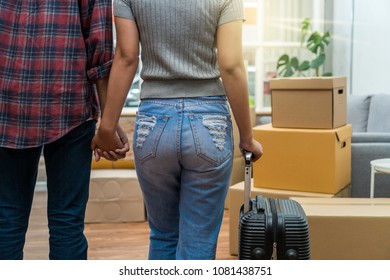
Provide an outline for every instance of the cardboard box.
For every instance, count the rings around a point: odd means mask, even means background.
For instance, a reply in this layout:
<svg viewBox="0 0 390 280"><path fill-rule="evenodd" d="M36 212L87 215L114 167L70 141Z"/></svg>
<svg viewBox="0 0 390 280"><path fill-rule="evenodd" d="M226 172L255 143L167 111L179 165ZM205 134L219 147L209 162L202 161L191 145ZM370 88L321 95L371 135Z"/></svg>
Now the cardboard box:
<svg viewBox="0 0 390 280"><path fill-rule="evenodd" d="M314 129L292 129L274 128L269 124L265 125L254 127L254 137L263 145L264 153L260 160L253 163L254 187L313 192L335 194L349 184L351 180L351 142L352 126L348 125L335 129L328 129L324 130Z"/></svg>
<svg viewBox="0 0 390 280"><path fill-rule="evenodd" d="M317 128L330 129L339 127L346 124L346 100L347 96L346 87L346 77L318 77L314 78L302 77L297 78L284 78L272 79L270 82L272 97L271 103L272 109L272 123L274 127L285 128Z"/></svg>
<svg viewBox="0 0 390 280"><path fill-rule="evenodd" d="M301 204L308 218L310 235L311 259L316 260L390 260L390 198L376 198L372 199L366 198L312 198L292 197Z"/></svg>
<svg viewBox="0 0 390 280"><path fill-rule="evenodd" d="M145 221L145 211L144 202L142 194L135 171L136 170L92 170L91 173L89 201L87 205L85 221L87 223L102 223L125 222L134 222Z"/></svg>
<svg viewBox="0 0 390 280"><path fill-rule="evenodd" d="M229 227L230 255L238 255L238 235L239 219L240 209L243 204L244 200L244 182L241 182L230 187L230 191ZM307 192L289 191L271 189L257 188L253 188L253 178L252 180L251 197L253 198L257 195L262 195L265 197L287 199L291 197L318 197L322 198L345 197L350 197L350 187L349 185L336 194L328 194Z"/></svg>

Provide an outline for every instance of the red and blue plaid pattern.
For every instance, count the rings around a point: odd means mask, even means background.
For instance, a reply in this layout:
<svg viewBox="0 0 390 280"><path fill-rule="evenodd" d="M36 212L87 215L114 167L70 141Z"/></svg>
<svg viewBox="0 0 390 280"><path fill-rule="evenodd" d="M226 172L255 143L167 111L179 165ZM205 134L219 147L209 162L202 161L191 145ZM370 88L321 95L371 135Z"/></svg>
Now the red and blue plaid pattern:
<svg viewBox="0 0 390 280"><path fill-rule="evenodd" d="M0 147L17 148L26 148L38 146L51 142L59 138L78 125L91 118L97 118L99 113L97 97L94 80L108 76L113 58L112 15L112 0L24 0L22 1L0 1Z"/></svg>

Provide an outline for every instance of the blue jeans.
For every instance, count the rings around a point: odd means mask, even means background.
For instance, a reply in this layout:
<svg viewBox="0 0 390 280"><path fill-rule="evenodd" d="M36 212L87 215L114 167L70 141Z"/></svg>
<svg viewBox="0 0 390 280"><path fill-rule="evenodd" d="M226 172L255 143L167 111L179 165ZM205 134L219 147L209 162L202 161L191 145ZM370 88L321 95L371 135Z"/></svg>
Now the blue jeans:
<svg viewBox="0 0 390 280"><path fill-rule="evenodd" d="M88 244L83 232L85 211L89 192L89 184L92 155L90 144L95 131L95 121L89 121L80 125L58 140L43 147L43 151L46 165L48 202L47 207L49 233L50 259L86 259ZM23 251L37 176L38 164L42 151L42 147L25 149L16 149L0 148L0 259L23 259Z"/></svg>
<svg viewBox="0 0 390 280"><path fill-rule="evenodd" d="M232 168L233 150L233 137L230 113L225 96L213 97L162 99L150 99L142 100L136 120L133 142L136 170L144 197L151 231L150 236L149 259L215 259L217 241L224 212L224 203L227 192Z"/></svg>

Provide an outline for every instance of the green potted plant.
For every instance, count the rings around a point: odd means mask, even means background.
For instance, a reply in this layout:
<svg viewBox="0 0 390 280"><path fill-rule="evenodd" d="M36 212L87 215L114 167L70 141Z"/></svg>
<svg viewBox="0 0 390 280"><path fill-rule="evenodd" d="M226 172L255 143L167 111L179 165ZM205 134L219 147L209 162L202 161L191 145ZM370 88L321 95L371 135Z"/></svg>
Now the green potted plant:
<svg viewBox="0 0 390 280"><path fill-rule="evenodd" d="M297 56L291 57L287 54L283 54L277 61L277 71L278 75L282 77L301 76L332 76L332 72L320 73L321 67L324 63L326 59L325 50L326 46L328 46L330 42L330 34L328 31L323 34L316 31L311 31L311 19L305 18L301 23L301 46L305 46L307 50L311 52L315 57L311 60L305 60L301 63Z"/></svg>

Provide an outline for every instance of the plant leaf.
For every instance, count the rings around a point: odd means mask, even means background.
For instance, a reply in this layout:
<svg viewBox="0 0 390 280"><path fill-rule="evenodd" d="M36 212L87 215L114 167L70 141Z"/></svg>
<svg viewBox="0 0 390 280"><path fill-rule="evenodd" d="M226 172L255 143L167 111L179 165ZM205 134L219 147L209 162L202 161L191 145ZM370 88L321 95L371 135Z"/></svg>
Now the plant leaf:
<svg viewBox="0 0 390 280"><path fill-rule="evenodd" d="M297 68L299 71L305 71L309 69L310 67L310 62L306 60Z"/></svg>
<svg viewBox="0 0 390 280"><path fill-rule="evenodd" d="M294 58L291 58L290 64L291 68L296 69L298 69L299 65L299 62L297 57L292 57Z"/></svg>
<svg viewBox="0 0 390 280"><path fill-rule="evenodd" d="M283 75L283 77L290 77L294 75L294 70L293 72L292 68L287 68Z"/></svg>
<svg viewBox="0 0 390 280"><path fill-rule="evenodd" d="M283 66L284 66L289 63L290 58L289 57L287 54L282 55L278 60L277 63L277 69L278 69Z"/></svg>
<svg viewBox="0 0 390 280"><path fill-rule="evenodd" d="M280 57L277 62L277 67L278 75L281 76L285 77L289 77L293 76L299 64L297 57L292 57L290 60L290 57L286 54Z"/></svg>
<svg viewBox="0 0 390 280"><path fill-rule="evenodd" d="M310 68L315 69L319 68L325 61L325 57L326 58L325 54L320 54L318 57L311 61Z"/></svg>
<svg viewBox="0 0 390 280"><path fill-rule="evenodd" d="M325 46L329 44L330 40L329 42L330 35L329 32L327 32L323 35L317 32L313 32L307 41L307 49L313 53L317 55L323 53L325 49Z"/></svg>
<svg viewBox="0 0 390 280"><path fill-rule="evenodd" d="M306 38L309 33L311 24L311 20L310 18L306 18L302 21L301 26L301 37L300 41L302 46L304 42L305 42Z"/></svg>
<svg viewBox="0 0 390 280"><path fill-rule="evenodd" d="M305 43L305 48L315 55L314 59L310 61L305 60L301 64L298 57L290 57L289 55L285 54L280 57L277 62L277 72L279 76L287 77L294 76L311 76L313 71L311 69L315 69L315 76L320 76L320 68L324 63L326 59L325 52L325 48L330 42L331 37L328 31L323 34L316 31L312 32L311 29L311 18L305 18L301 23L301 43L302 47ZM322 75L323 76L333 75L331 72L327 72ZM307 36L309 38L306 40Z"/></svg>

